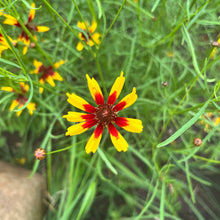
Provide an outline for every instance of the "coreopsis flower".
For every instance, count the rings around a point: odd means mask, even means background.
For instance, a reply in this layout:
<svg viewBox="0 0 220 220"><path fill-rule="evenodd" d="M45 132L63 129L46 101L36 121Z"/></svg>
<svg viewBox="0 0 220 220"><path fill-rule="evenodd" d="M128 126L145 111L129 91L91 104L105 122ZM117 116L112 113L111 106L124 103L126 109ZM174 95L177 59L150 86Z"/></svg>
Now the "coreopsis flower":
<svg viewBox="0 0 220 220"><path fill-rule="evenodd" d="M54 79L55 80L63 81L63 79L57 71L56 73L56 69L60 67L60 65L64 64L66 62L62 60L61 60L58 62L54 63L54 66L50 66L46 67L43 63L36 60L34 60L34 67L35 65L36 69L30 72L34 74L39 74L41 75L39 80L40 84L44 84L46 80L53 88L55 85ZM43 93L43 89L41 86L39 89L40 94L41 93Z"/></svg>
<svg viewBox="0 0 220 220"><path fill-rule="evenodd" d="M87 154L91 152L95 153L99 145L103 132L104 127L107 127L110 135L111 140L113 144L117 151L127 151L128 144L121 134L119 133L114 124L115 124L130 132L138 133L142 132L143 127L141 120L137 119L121 117L118 116L118 112L128 107L134 103L137 99L136 88L133 88L132 92L126 96L120 101L115 105L114 105L117 99L120 94L124 84L125 79L122 71L121 74L115 81L110 92L108 99L106 103L104 102L104 98L101 90L96 80L86 75L87 80L89 89L92 97L98 106L94 107L82 98L73 93L71 94L67 93L68 98L67 101L73 106L88 113L68 112L68 114L62 117L66 119L71 122L80 122L73 125L68 128L66 134L71 136L80 134L84 132L93 126L97 125L92 135L88 141L85 148Z"/></svg>
<svg viewBox="0 0 220 220"><path fill-rule="evenodd" d="M100 40L98 39L102 36L98 33L94 33L97 27L97 23L94 21L92 21L92 26L91 24L90 28L88 22L86 22L86 26L84 22L79 22L78 20L77 27L83 30L85 32L81 32L80 31L79 36L83 42L84 41L88 44L86 45L93 46L95 41L96 44L100 44ZM81 51L82 50L84 46L83 46L82 42L78 42L76 49L79 51ZM87 26L90 33L90 34L87 32L86 27ZM92 40L91 38L92 35Z"/></svg>
<svg viewBox="0 0 220 220"><path fill-rule="evenodd" d="M9 109L11 111L18 107L18 109L22 108L24 106L28 99L25 97L25 93L27 93L29 89L29 85L26 84L22 82L18 84L20 84L20 90L18 91L15 90L11 87L1 87L1 90L9 92L14 92L17 96L18 97L14 100L12 102ZM29 114L32 115L34 110L36 109L36 104L34 103L29 102L28 106L27 104L27 109L29 110ZM22 112L22 110L16 112L17 116L21 116L20 115Z"/></svg>
<svg viewBox="0 0 220 220"><path fill-rule="evenodd" d="M9 49L10 47L8 43L4 37L3 37L1 33L0 34L0 58L1 56L2 51ZM18 41L14 40L8 36L9 39L14 46L18 43L16 42Z"/></svg>
<svg viewBox="0 0 220 220"><path fill-rule="evenodd" d="M45 32L49 30L49 27L43 26L38 26L32 23L33 18L34 20L35 14L35 3L32 3L31 5L32 9L30 9L30 10L27 23L25 23L25 27L32 33L33 37L37 40L37 38L35 34L34 36L34 32ZM27 50L30 44L30 39L27 33L23 30L21 34L18 39L18 40L23 42L25 46L23 50L23 54L26 54L27 52ZM3 14L4 17L6 17L6 20L2 23L6 24L11 25L21 28L22 28L21 24L17 21L17 19L12 16L7 14Z"/></svg>
<svg viewBox="0 0 220 220"><path fill-rule="evenodd" d="M205 124L204 132L205 130L205 132L209 132L211 129L211 128L210 124L205 121L210 120L210 122L212 122L214 126L218 126L220 122L220 116L213 115L213 113L209 112L206 113L201 117L205 118L200 121L201 124Z"/></svg>

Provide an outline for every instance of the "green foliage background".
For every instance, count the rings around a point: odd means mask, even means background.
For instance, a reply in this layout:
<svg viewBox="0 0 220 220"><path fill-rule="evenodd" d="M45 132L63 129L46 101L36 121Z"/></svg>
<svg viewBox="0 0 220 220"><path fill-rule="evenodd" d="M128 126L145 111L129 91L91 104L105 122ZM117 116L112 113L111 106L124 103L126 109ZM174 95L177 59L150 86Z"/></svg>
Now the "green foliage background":
<svg viewBox="0 0 220 220"><path fill-rule="evenodd" d="M70 219L133 219L219 219L219 182L220 176L219 172L220 154L219 134L220 127L214 124L214 119L219 117L219 60L220 56L218 50L214 58L210 56L213 49L210 42L218 40L220 22L219 17L220 5L218 0L174 0L136 1L80 0L48 1L50 0L35 1L37 10L33 23L50 27L48 32L36 34L38 38L35 48L29 48L26 55L22 55L23 43L2 52L0 74L0 86L9 86L16 88L18 82L23 81L33 86L29 94L32 102L37 103L37 109L31 117L25 108L19 118L14 111L10 112L9 107L14 97L12 93L0 91L0 159L16 163L16 159L26 157L24 166L45 175L50 196L48 208L44 220L55 219L63 220ZM130 145L126 153L118 153L112 145L106 130L97 153L86 155L84 147L92 131L74 137L65 137L65 131L71 124L61 117L73 108L66 101L66 92L73 92L94 104L88 90L85 74L95 77L104 90L109 92L116 77L120 74L122 69L125 74L125 85L119 99L130 93L133 87L137 88L138 100L134 105L122 112L120 116L126 116L142 119L144 130L140 135L120 131ZM33 62L34 58L49 66L60 60L68 61L57 70L65 81L57 81L54 88L45 82L43 95L39 94L38 75L29 74L34 69ZM77 21L83 20L90 22L94 19L98 24L96 31L102 34L101 44L91 48L87 47L81 52L77 51L78 36ZM3 10L25 23L30 9L31 1L21 1L3 0L0 5ZM0 16L1 34L6 34L16 40L22 29L2 24L5 18ZM34 150L39 147L44 148L49 153L44 161L34 161ZM202 138L203 144L198 147L192 145L195 137ZM214 118L202 117L207 112L212 112ZM209 131L204 131L205 124L209 124ZM161 86L164 81L168 82L168 87Z"/></svg>

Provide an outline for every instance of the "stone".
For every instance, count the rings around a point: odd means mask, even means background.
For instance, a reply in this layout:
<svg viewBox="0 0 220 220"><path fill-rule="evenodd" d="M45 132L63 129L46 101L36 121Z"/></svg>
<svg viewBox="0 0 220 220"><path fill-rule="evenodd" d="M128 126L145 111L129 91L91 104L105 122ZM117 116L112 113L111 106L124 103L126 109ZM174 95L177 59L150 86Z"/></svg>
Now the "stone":
<svg viewBox="0 0 220 220"><path fill-rule="evenodd" d="M46 194L46 183L45 178L41 175L37 173L31 178L29 178L31 171L23 168L0 161L0 220L42 220L44 212L44 205L43 201Z"/></svg>

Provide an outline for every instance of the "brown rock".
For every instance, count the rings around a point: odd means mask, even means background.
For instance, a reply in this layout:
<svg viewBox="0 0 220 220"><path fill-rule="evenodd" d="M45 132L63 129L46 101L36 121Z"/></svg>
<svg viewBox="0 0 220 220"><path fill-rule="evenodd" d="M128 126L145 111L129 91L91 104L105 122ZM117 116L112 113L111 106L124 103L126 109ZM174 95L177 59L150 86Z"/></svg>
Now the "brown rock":
<svg viewBox="0 0 220 220"><path fill-rule="evenodd" d="M0 162L0 220L41 220L43 217L44 207L43 203L43 199L45 195L46 187L46 183L43 177L39 174L35 174L32 178L28 178L31 172L31 171L23 168L14 166L4 162Z"/></svg>

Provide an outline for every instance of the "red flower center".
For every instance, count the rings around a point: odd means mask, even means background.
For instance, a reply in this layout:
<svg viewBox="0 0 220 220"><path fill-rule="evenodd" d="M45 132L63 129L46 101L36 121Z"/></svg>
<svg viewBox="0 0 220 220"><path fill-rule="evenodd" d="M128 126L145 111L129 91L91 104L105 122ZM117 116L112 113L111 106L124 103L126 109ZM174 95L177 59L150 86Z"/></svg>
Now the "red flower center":
<svg viewBox="0 0 220 220"><path fill-rule="evenodd" d="M25 94L18 94L17 100L19 104L20 104L24 105L27 101L27 98L23 95Z"/></svg>
<svg viewBox="0 0 220 220"><path fill-rule="evenodd" d="M53 67L52 66L46 67L43 65L42 64L39 68L38 72L41 72L42 74L41 78L45 79L44 80L49 76L53 76L54 74Z"/></svg>
<svg viewBox="0 0 220 220"><path fill-rule="evenodd" d="M30 22L29 22L25 24L26 28L31 32L33 31L37 31L37 29L36 25Z"/></svg>
<svg viewBox="0 0 220 220"><path fill-rule="evenodd" d="M113 110L113 106L108 104L101 104L103 105L99 105L96 109L95 115L95 119L99 122L97 123L104 125L102 126L106 126L108 125L113 121L114 121L117 115L115 111Z"/></svg>
<svg viewBox="0 0 220 220"><path fill-rule="evenodd" d="M88 39L91 40L91 38L89 34L85 29L84 31L86 32L82 33L84 32L81 32L82 36L81 35L82 40L88 42L87 38ZM91 33L91 32L90 31L90 33ZM85 33L87 34L84 34Z"/></svg>

